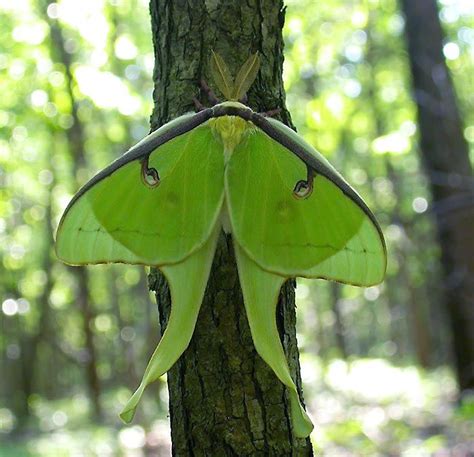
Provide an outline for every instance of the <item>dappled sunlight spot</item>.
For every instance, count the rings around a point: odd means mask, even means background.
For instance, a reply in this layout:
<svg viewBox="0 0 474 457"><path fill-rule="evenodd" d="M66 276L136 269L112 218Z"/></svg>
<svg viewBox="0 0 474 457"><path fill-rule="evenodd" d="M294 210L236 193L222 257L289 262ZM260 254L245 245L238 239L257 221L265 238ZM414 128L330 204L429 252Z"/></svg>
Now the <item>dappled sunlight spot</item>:
<svg viewBox="0 0 474 457"><path fill-rule="evenodd" d="M78 432L74 430L66 430L54 431L38 438L32 440L28 443L27 448L31 455L49 457L55 456L74 457L87 457L92 456L111 457L117 454L115 447L111 444L113 439L112 431L106 430L100 427L96 427L95 430L90 430Z"/></svg>
<svg viewBox="0 0 474 457"><path fill-rule="evenodd" d="M333 360L326 365L322 364L321 381L316 388L310 383L305 383L306 398L309 412L315 420L316 426L311 438L316 449L324 450L324 456L337 457L347 455L352 457L378 455L381 449L392 455L439 457L444 454L435 453L443 447L445 436L431 433L423 438L412 431L442 426L453 421L453 401L455 389L454 380L450 371L443 368L428 373L414 367L395 367L385 360L371 359L349 361ZM308 361L302 359L302 374ZM400 453L410 448L411 453Z"/></svg>
<svg viewBox="0 0 474 457"><path fill-rule="evenodd" d="M369 149L369 142L366 138L362 137L358 137L353 140L353 147L355 151L356 152L360 154L366 154Z"/></svg>
<svg viewBox="0 0 474 457"><path fill-rule="evenodd" d="M363 55L363 50L361 46L351 44L347 46L346 46L343 51L346 58L352 62L356 63L360 61L362 59Z"/></svg>
<svg viewBox="0 0 474 457"><path fill-rule="evenodd" d="M56 3L52 3L48 5L47 10L47 15L52 19L58 19L59 17L59 13L58 4Z"/></svg>
<svg viewBox="0 0 474 457"><path fill-rule="evenodd" d="M304 384L313 389L319 384L320 384L324 376L322 366L320 360L311 354L305 353L300 354L301 373L301 377Z"/></svg>
<svg viewBox="0 0 474 457"><path fill-rule="evenodd" d="M299 281L298 281L296 289L296 299L299 300L304 300L308 298L310 294L310 289L308 285Z"/></svg>
<svg viewBox="0 0 474 457"><path fill-rule="evenodd" d="M393 242L398 242L400 241L404 238L405 234L403 227L397 224L391 224L387 227L386 227L384 232L386 240Z"/></svg>
<svg viewBox="0 0 474 457"><path fill-rule="evenodd" d="M17 125L13 130L12 132L12 136L11 138L16 142L20 143L24 141L28 138L28 130L25 126L21 125Z"/></svg>
<svg viewBox="0 0 474 457"><path fill-rule="evenodd" d="M102 313L98 315L97 315L94 320L95 329L99 332L105 333L110 331L115 326L111 315L107 313Z"/></svg>
<svg viewBox="0 0 474 457"><path fill-rule="evenodd" d="M393 194L393 182L388 179L384 177L376 177L373 181L372 185L374 189L379 195L380 193L379 198L383 197L387 197L392 194Z"/></svg>
<svg viewBox="0 0 474 457"><path fill-rule="evenodd" d="M327 376L327 381L334 389L355 395L362 399L380 402L398 397L403 398L408 401L414 406L420 406L425 402L423 388L418 370L413 367L401 368L393 367L387 361L380 359L369 359L367 360L358 360L349 364L341 360L335 360L329 364Z"/></svg>
<svg viewBox="0 0 474 457"><path fill-rule="evenodd" d="M34 455L44 455L44 456L61 453L62 454L76 448L75 444L76 444L72 436L64 432L54 432L56 433L51 433L29 444L28 449ZM78 450L74 453L74 457L81 457L86 454Z"/></svg>
<svg viewBox="0 0 474 457"><path fill-rule="evenodd" d="M14 429L16 422L16 418L12 411L10 409L6 408L0 408L0 437L2 433L9 433Z"/></svg>
<svg viewBox="0 0 474 457"><path fill-rule="evenodd" d="M428 208L428 203L425 197L417 197L412 201L412 206L413 210L417 213L424 213Z"/></svg>
<svg viewBox="0 0 474 457"><path fill-rule="evenodd" d="M168 420L156 420L151 427L151 428L146 437L146 445L151 448L155 449L161 453L158 455L171 455L171 440L170 438L171 434L170 425Z"/></svg>
<svg viewBox="0 0 474 457"><path fill-rule="evenodd" d="M403 154L409 152L411 146L411 142L407 136L400 131L396 131L379 137L375 139L372 143L372 147L373 151L377 154L391 153L396 154Z"/></svg>
<svg viewBox="0 0 474 457"><path fill-rule="evenodd" d="M52 307L52 308L57 309L57 310L62 309L67 305L70 295L68 291L62 288L56 287L52 290L52 291L50 295L50 303Z"/></svg>
<svg viewBox="0 0 474 457"><path fill-rule="evenodd" d="M293 17L288 21L286 29L293 35L299 35L301 32L303 28L303 24L301 18L297 17Z"/></svg>
<svg viewBox="0 0 474 457"><path fill-rule="evenodd" d="M115 451L112 445L107 442L98 442L94 447L94 452L95 450L97 456L104 457L112 457L116 455Z"/></svg>
<svg viewBox="0 0 474 457"><path fill-rule="evenodd" d="M55 16L65 23L75 28L83 38L98 47L105 47L109 30L109 23L103 13L104 5L102 1L92 0L83 0L79 2L76 0L63 0L57 4L57 9L53 12Z"/></svg>
<svg viewBox="0 0 474 457"><path fill-rule="evenodd" d="M30 96L30 101L32 106L36 108L39 108L44 106L48 100L48 96L46 92L45 91L41 89L37 89L32 92Z"/></svg>
<svg viewBox="0 0 474 457"><path fill-rule="evenodd" d="M20 315L27 314L30 310L30 304L28 300L24 298L20 298L17 300L18 312Z"/></svg>
<svg viewBox="0 0 474 457"><path fill-rule="evenodd" d="M95 67L98 68L103 66L107 63L109 59L109 55L108 54L105 50L101 49L95 49L91 54L89 62Z"/></svg>
<svg viewBox="0 0 474 457"><path fill-rule="evenodd" d="M342 402L336 397L332 395L322 395L315 400L316 405L310 409L315 412L314 414L317 424L321 426L324 425L329 425L337 421L343 420L347 412L346 405Z"/></svg>
<svg viewBox="0 0 474 457"><path fill-rule="evenodd" d="M440 2L443 6L441 10L440 15L441 20L448 22L455 22L462 16L472 16L473 12L472 5L472 0L441 0Z"/></svg>
<svg viewBox="0 0 474 457"><path fill-rule="evenodd" d="M356 98L361 94L362 88L362 87L359 81L355 79L349 79L344 82L343 87L344 92L348 97L352 98Z"/></svg>
<svg viewBox="0 0 474 457"><path fill-rule="evenodd" d="M360 186L364 185L367 181L367 174L364 169L357 168L355 168L351 170L350 175L350 181L355 184L355 185Z"/></svg>
<svg viewBox="0 0 474 457"><path fill-rule="evenodd" d="M127 326L126 326L121 329L120 334L121 339L126 342L131 342L135 339L136 333L133 327Z"/></svg>
<svg viewBox="0 0 474 457"><path fill-rule="evenodd" d="M444 45L443 49L443 53L447 60L456 60L460 55L460 49L458 45L453 42L449 42Z"/></svg>
<svg viewBox="0 0 474 457"><path fill-rule="evenodd" d="M147 74L151 77L154 67L155 63L154 60L154 56L152 53L148 53L144 55L139 60L141 63L146 73ZM147 97L147 101L151 100L151 97Z"/></svg>
<svg viewBox="0 0 474 457"><path fill-rule="evenodd" d="M464 131L464 136L467 141L472 143L473 141L474 143L474 125L472 125L467 127L466 127Z"/></svg>
<svg viewBox="0 0 474 457"><path fill-rule="evenodd" d="M376 286L372 286L364 289L364 297L369 301L374 301L378 299L380 295L380 287Z"/></svg>
<svg viewBox="0 0 474 457"><path fill-rule="evenodd" d="M351 16L351 22L353 26L358 27L365 27L367 23L368 19L368 15L366 10L364 9L355 9Z"/></svg>
<svg viewBox="0 0 474 457"><path fill-rule="evenodd" d="M400 132L405 135L408 136L412 136L417 132L417 128L416 123L410 120L405 120L400 126Z"/></svg>
<svg viewBox="0 0 474 457"><path fill-rule="evenodd" d="M125 271L124 279L125 283L129 286L132 286L138 284L140 280L140 270L137 268L131 267L133 268L128 268L126 272Z"/></svg>
<svg viewBox="0 0 474 457"><path fill-rule="evenodd" d="M122 60L129 60L134 59L137 55L138 51L135 45L127 35L122 35L118 37L115 43L114 50L117 57Z"/></svg>
<svg viewBox="0 0 474 457"><path fill-rule="evenodd" d="M13 316L18 313L18 305L17 301L11 298L7 298L9 299L4 300L2 304L2 312L7 316Z"/></svg>
<svg viewBox="0 0 474 457"><path fill-rule="evenodd" d="M473 45L474 43L474 28L467 27L463 26L459 30L457 34L459 40L469 45Z"/></svg>
<svg viewBox="0 0 474 457"><path fill-rule="evenodd" d="M51 184L53 181L54 177L52 171L48 169L42 169L38 174L38 180L41 184L46 186Z"/></svg>
<svg viewBox="0 0 474 457"><path fill-rule="evenodd" d="M57 427L63 427L67 424L68 420L68 416L64 411L58 410L54 412L52 416L52 420L53 424Z"/></svg>
<svg viewBox="0 0 474 457"><path fill-rule="evenodd" d="M27 14L31 12L30 0L20 0L10 1L6 0L0 2L0 12L4 12L11 11L16 13Z"/></svg>
<svg viewBox="0 0 474 457"><path fill-rule="evenodd" d="M322 43L317 55L317 68L320 73L328 72L332 68L334 61L334 57L336 53L335 46L325 42ZM307 59L303 58L298 58L297 61L307 61Z"/></svg>
<svg viewBox="0 0 474 457"><path fill-rule="evenodd" d="M387 414L382 407L371 407L368 411L364 416L362 420L362 426L364 433L368 436L374 441L380 441L382 438L382 426L386 424L389 418Z"/></svg>
<svg viewBox="0 0 474 457"><path fill-rule="evenodd" d="M332 93L326 98L325 105L335 117L337 117L341 116L343 111L345 107L344 100L340 94L336 93Z"/></svg>
<svg viewBox="0 0 474 457"><path fill-rule="evenodd" d="M17 42L21 42L26 43L30 45L38 45L42 43L45 38L48 31L46 24L40 22L34 21L36 22L26 22L19 25L14 28L12 32L12 38Z"/></svg>
<svg viewBox="0 0 474 457"><path fill-rule="evenodd" d="M136 97L131 95L127 87L120 78L109 72L102 72L91 67L81 66L76 69L75 73L81 92L90 97L97 106L103 108L118 108L121 113L125 115L130 115L138 111L140 107L140 100Z"/></svg>
<svg viewBox="0 0 474 457"><path fill-rule="evenodd" d="M146 441L145 430L141 426L135 425L135 426L124 428L119 432L119 442L121 446L126 449L139 449L143 447Z"/></svg>
<svg viewBox="0 0 474 457"><path fill-rule="evenodd" d="M169 403L169 393L168 388L161 388L159 392L159 396L160 400L163 404L168 405ZM165 382L167 382L167 373L165 373L161 378L160 376L160 381Z"/></svg>
<svg viewBox="0 0 474 457"><path fill-rule="evenodd" d="M314 111L310 111L309 116L306 118L308 122L309 127L318 127L321 122L321 116L319 111L315 110Z"/></svg>

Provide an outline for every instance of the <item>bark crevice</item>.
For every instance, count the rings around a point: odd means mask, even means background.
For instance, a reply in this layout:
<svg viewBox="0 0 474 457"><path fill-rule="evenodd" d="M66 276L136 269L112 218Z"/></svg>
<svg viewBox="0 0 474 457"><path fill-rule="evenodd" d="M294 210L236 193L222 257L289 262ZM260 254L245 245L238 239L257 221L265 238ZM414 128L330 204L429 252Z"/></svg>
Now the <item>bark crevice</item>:
<svg viewBox="0 0 474 457"><path fill-rule="evenodd" d="M173 450L175 456L265 456L307 456L312 454L310 440L296 439L291 432L290 410L285 388L255 351L243 303L231 238L221 233L206 292L192 340L188 348L168 374ZM211 3L197 0L185 2L165 2L151 0L150 6L155 54L154 93L155 109L150 123L153 130L175 117L193 109L193 98L200 93L199 82L204 79L210 82L209 60L212 49L220 53L234 72L253 51L260 50L262 65L258 78L248 93L248 105L258 113L281 107L281 120L291 125L285 105L282 75L283 53L282 25L284 18L282 2L270 0L249 0L245 2L216 1ZM294 281L289 281L283 286L277 310L278 325L292 374L297 384L301 388L295 325ZM152 270L150 283L157 296L161 327L165 328L170 308L170 297L166 282L157 270Z"/></svg>

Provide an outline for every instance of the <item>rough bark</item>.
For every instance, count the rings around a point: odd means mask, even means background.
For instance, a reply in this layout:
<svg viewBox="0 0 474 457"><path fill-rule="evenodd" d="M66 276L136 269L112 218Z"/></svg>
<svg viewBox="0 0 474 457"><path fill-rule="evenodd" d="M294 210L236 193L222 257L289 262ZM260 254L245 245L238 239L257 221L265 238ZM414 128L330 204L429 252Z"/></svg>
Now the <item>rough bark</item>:
<svg viewBox="0 0 474 457"><path fill-rule="evenodd" d="M184 354L168 374L173 453L177 456L313 455L309 440L296 439L291 432L289 406L284 388L255 352L246 317L230 238L221 234L206 294L191 344ZM282 32L284 14L282 2L270 0L250 0L246 2L193 0L170 2L151 0L150 5L156 64L154 73L155 89L154 94L155 108L151 121L152 129L187 111L194 110L192 98L196 96L205 104L205 97L200 97L199 82L202 78L209 80L209 60L211 48L220 53L235 72L252 52L259 51L262 58L261 72L248 95L249 105L258 112L281 107L282 121L290 122L285 106L282 78L283 49ZM300 386L299 367L295 328L294 282L290 282L282 290L276 315L282 339L294 377ZM166 326L170 305L169 293L165 279L156 271L152 271L149 284L156 292L162 328Z"/></svg>
<svg viewBox="0 0 474 457"><path fill-rule="evenodd" d="M420 131L420 152L426 173L429 179L433 200L433 213L436 221L444 275L443 281L446 307L450 318L453 338L455 362L459 384L461 390L474 388L474 238L471 231L474 226L474 188L467 144L463 137L462 124L457 106L453 87L442 52L443 36L435 0L401 0L406 18L406 31Z"/></svg>

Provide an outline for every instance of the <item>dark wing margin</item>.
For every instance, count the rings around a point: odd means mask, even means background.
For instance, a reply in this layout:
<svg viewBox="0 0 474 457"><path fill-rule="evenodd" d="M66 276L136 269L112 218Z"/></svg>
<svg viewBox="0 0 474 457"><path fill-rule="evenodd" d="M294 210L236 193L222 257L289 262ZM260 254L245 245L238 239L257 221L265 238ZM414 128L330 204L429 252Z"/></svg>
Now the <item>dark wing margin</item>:
<svg viewBox="0 0 474 457"><path fill-rule="evenodd" d="M359 195L339 174L330 164L324 162L307 150L312 148L300 140L295 132L284 124L276 120L271 120L247 107L230 106L225 104L220 104L193 114L185 114L166 124L150 134L120 157L93 177L76 193L67 206L63 214L62 219L64 218L69 209L83 194L97 183L111 174L120 167L132 161L145 158L161 145L201 125L210 119L225 116L237 116L254 124L270 137L299 158L308 168L332 181L346 195L359 206L372 222L379 233L385 252L386 248L383 233L374 215ZM278 122L278 128L273 124Z"/></svg>
<svg viewBox="0 0 474 457"><path fill-rule="evenodd" d="M160 146L177 137L188 132L209 120L213 116L212 109L205 109L197 113L189 114L185 114L169 122L151 133L105 168L95 175L85 184L78 191L71 200L64 211L61 219L63 219L70 208L86 191L124 165L135 160L139 160L145 158Z"/></svg>
<svg viewBox="0 0 474 457"><path fill-rule="evenodd" d="M212 108L213 113L213 117L218 117L228 115L238 116L245 120L250 121L270 137L299 158L306 166L334 183L342 192L359 206L375 226L379 234L385 253L387 252L384 236L380 226L374 215L360 196L329 163L326 163L316 157L308 151L311 146L305 146L303 142L297 140L297 133L281 122L276 120L270 120L263 115L255 112L249 108L243 108L232 106L227 106L217 105ZM281 124L277 127L273 124L277 122Z"/></svg>

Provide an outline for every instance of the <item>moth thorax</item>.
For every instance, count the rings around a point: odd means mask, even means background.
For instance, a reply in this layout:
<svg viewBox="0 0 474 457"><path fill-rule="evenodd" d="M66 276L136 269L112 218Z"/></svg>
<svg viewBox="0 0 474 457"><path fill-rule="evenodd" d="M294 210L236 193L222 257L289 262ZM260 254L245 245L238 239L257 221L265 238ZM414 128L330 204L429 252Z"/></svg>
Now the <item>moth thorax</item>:
<svg viewBox="0 0 474 457"><path fill-rule="evenodd" d="M210 122L211 127L215 133L223 143L224 147L226 162L237 145L241 142L246 132L252 128L252 124L237 116L222 116L222 117L211 119Z"/></svg>

